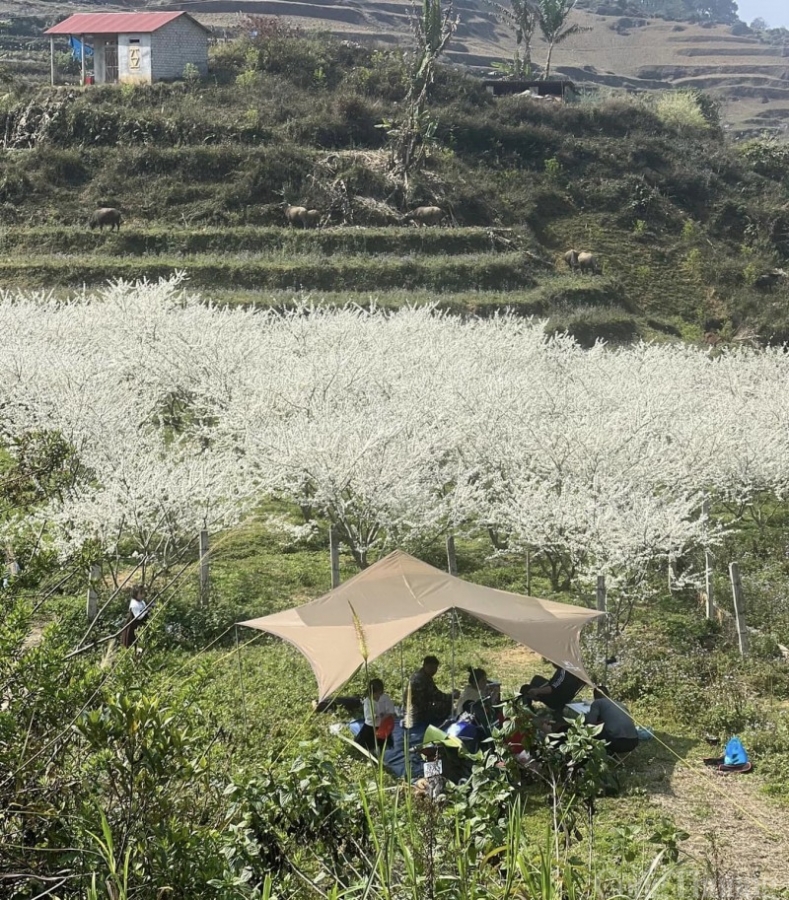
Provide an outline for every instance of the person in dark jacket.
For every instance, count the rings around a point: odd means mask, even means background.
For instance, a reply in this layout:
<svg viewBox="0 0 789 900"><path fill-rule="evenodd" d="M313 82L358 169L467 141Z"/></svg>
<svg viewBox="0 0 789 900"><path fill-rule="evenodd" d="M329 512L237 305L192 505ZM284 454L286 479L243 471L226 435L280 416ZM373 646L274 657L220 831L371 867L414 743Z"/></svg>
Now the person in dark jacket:
<svg viewBox="0 0 789 900"><path fill-rule="evenodd" d="M534 700L539 700L555 713L560 713L567 704L571 702L584 685L583 681L557 664L552 662L555 670L550 679L538 675L533 677L530 683L522 686L520 692L521 697L527 706L531 707Z"/></svg>
<svg viewBox="0 0 789 900"><path fill-rule="evenodd" d="M434 656L426 656L420 669L412 675L409 684L410 691L410 719L412 727L430 724L438 726L452 713L453 694L441 692L436 685L434 679L440 664L438 659ZM409 699L406 695L406 707L408 707ZM455 697L459 692L455 691Z"/></svg>

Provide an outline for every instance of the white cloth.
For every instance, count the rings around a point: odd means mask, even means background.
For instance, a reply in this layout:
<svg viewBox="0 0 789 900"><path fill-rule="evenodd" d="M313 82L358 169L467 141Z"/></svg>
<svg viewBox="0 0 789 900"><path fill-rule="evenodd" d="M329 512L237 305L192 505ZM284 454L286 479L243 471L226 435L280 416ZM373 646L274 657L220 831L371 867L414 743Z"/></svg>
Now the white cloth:
<svg viewBox="0 0 789 900"><path fill-rule="evenodd" d="M137 598L132 598L128 609L135 619L141 618L147 612L147 606L145 602Z"/></svg>
<svg viewBox="0 0 789 900"><path fill-rule="evenodd" d="M478 688L469 684L464 689L457 700L455 710L456 716L460 716L464 711L463 707L468 702L476 702L480 700L482 696Z"/></svg>
<svg viewBox="0 0 789 900"><path fill-rule="evenodd" d="M373 713L371 707L371 699L369 696L364 699L363 707L364 711L364 720L366 724L376 728L380 725L383 718L389 715L396 715L393 701L390 696L384 693L375 702L375 721L373 721Z"/></svg>

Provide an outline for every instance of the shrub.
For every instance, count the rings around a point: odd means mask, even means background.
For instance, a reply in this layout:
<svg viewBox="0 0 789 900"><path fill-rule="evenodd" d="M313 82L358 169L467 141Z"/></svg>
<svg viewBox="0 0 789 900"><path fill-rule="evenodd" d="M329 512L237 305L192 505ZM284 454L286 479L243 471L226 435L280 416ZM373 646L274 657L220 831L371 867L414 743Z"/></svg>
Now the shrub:
<svg viewBox="0 0 789 900"><path fill-rule="evenodd" d="M697 97L694 93L686 91L673 91L660 94L655 104L656 114L663 124L680 129L705 129L709 127L709 123L703 113Z"/></svg>
<svg viewBox="0 0 789 900"><path fill-rule="evenodd" d="M749 141L739 146L739 152L756 172L769 178L780 181L787 177L789 170L789 145L770 138Z"/></svg>

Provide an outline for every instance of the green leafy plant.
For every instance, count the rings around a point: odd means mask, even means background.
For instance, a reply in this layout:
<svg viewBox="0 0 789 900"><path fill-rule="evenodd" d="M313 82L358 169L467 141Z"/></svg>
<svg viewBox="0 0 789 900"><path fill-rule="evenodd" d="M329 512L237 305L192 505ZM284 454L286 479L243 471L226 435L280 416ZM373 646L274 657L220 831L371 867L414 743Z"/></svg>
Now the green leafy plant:
<svg viewBox="0 0 789 900"><path fill-rule="evenodd" d="M557 181L562 173L562 168L561 163L557 158L553 157L545 160L544 165L546 176L553 181Z"/></svg>

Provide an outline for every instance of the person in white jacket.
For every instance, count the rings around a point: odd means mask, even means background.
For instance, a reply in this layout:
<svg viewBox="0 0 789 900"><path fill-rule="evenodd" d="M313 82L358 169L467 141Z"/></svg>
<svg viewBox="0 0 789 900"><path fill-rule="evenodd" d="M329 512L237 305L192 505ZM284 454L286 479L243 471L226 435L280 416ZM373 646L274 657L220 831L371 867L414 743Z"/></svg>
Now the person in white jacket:
<svg viewBox="0 0 789 900"><path fill-rule="evenodd" d="M148 613L149 607L145 599L145 589L138 585L132 589L127 620L120 637L121 645L126 648L132 647L136 641L138 628L145 620Z"/></svg>
<svg viewBox="0 0 789 900"><path fill-rule="evenodd" d="M363 706L364 714L364 725L355 739L358 744L371 752L376 752L387 743L393 729L395 717L395 708L391 697L384 692L384 685L381 679L375 678L370 681L367 695L364 700Z"/></svg>

